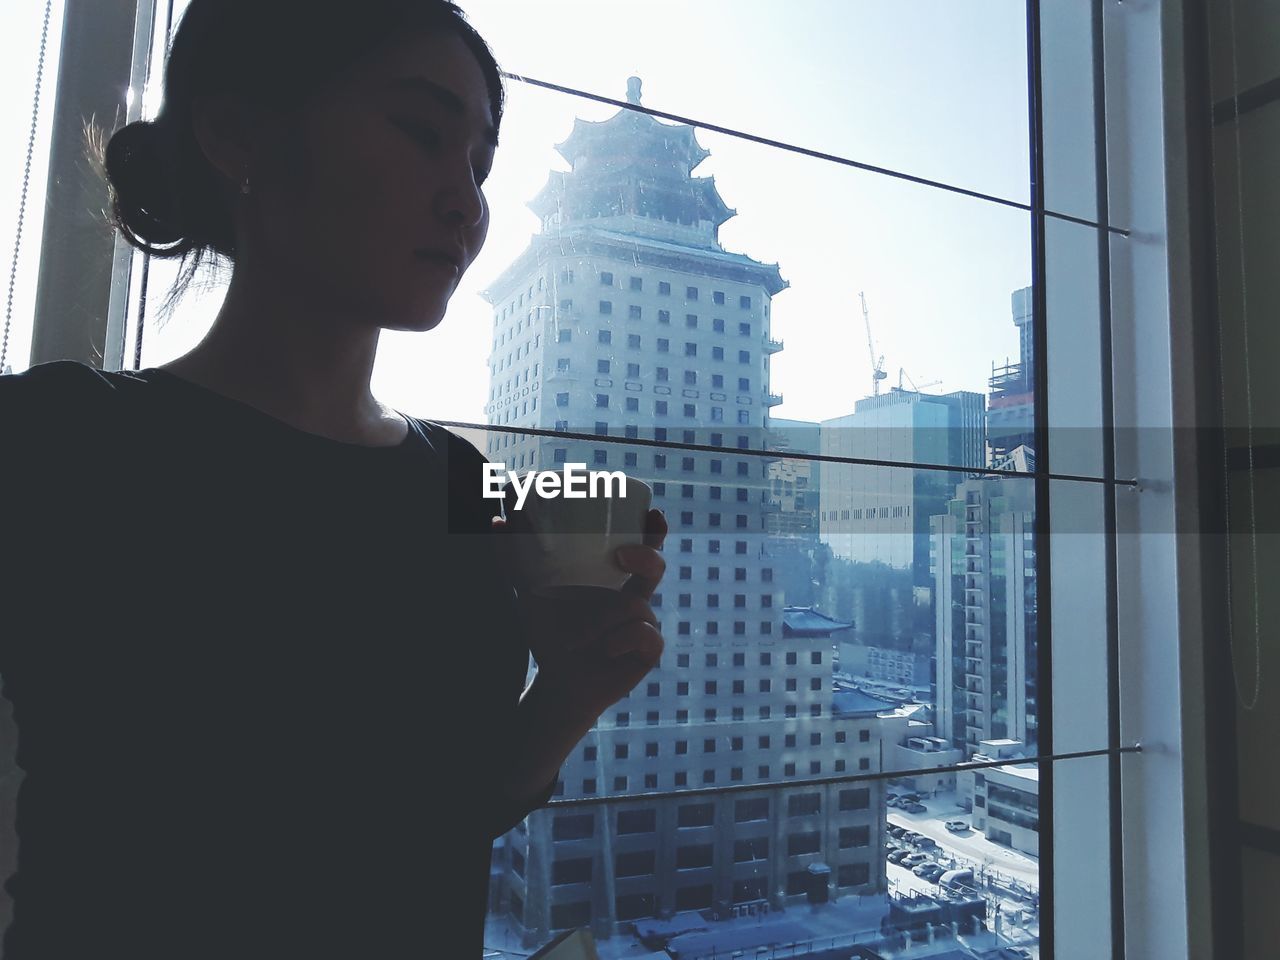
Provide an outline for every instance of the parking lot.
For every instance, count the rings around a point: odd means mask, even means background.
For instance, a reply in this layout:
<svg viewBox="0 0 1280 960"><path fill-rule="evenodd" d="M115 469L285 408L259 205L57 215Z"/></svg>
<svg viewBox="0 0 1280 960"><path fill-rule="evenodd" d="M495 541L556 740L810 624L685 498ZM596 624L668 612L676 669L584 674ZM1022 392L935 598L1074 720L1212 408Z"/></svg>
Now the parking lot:
<svg viewBox="0 0 1280 960"><path fill-rule="evenodd" d="M1039 888L1039 865L1037 859L989 841L981 832L971 829L958 833L949 832L944 825L947 820L958 819L970 823L970 816L956 805L954 793L920 798L926 810L921 813L913 813L894 807L888 808L887 823L911 831L933 840L938 846L938 851L929 858L945 864L956 860L958 866L974 869L975 877L990 873L1032 888ZM919 889L927 893L935 891L935 885L915 876L908 870L890 862L888 876L911 889Z"/></svg>

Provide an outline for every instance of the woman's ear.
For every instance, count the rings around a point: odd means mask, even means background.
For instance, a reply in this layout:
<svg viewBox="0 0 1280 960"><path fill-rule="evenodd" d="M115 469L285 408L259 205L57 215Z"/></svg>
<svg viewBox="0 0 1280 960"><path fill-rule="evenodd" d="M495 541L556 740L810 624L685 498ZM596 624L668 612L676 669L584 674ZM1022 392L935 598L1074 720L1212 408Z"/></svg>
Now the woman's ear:
<svg viewBox="0 0 1280 960"><path fill-rule="evenodd" d="M208 95L195 99L192 108L193 132L203 154L213 168L223 175L231 186L237 186L252 173L250 161L254 151L254 125L251 112L241 100L224 95Z"/></svg>

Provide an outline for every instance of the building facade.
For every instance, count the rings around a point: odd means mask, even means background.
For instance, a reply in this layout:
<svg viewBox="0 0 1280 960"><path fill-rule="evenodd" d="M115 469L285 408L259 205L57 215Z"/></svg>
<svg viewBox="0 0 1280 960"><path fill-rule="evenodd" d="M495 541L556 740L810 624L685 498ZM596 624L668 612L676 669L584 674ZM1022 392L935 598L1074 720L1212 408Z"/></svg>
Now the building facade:
<svg viewBox="0 0 1280 960"><path fill-rule="evenodd" d="M769 390L769 358L782 347L770 334L770 299L786 287L777 267L722 249L717 230L732 215L710 179L691 175L707 154L688 125L669 125L627 108L603 122L578 121L558 149L572 170L554 173L531 204L543 229L485 292L494 309L487 455L515 470L584 462L591 469L616 469L649 482L669 524L666 578L653 600L667 644L662 664L607 713L564 764L556 799L590 801L537 811L506 838L499 907L523 927L530 944L563 927L590 925L597 936L610 936L622 922L694 909L727 916L735 906L762 901L777 905L807 893L812 864L827 865L831 897L884 889L881 786L788 785L790 781L874 768L880 758L875 716L835 716L831 708L830 636L788 634L766 540L771 458L749 452L765 449L770 409L782 401ZM755 786L747 792L679 794L722 786ZM627 101L640 103L640 81L630 78ZM628 445L637 439L671 446Z"/></svg>
<svg viewBox="0 0 1280 960"><path fill-rule="evenodd" d="M911 570L927 584L929 519L950 498L956 474L908 467L822 461L819 469L823 500L819 515L820 538L838 557L858 563L882 563L894 568ZM893 388L887 393L856 401L853 414L821 421L820 452L828 456L910 463L914 462L967 466L985 466L984 435L984 400L981 394L965 391L934 395Z"/></svg>
<svg viewBox="0 0 1280 960"><path fill-rule="evenodd" d="M959 483L946 512L931 518L931 565L936 595L936 702L938 733L963 749L974 751L982 740L1012 739L1031 744L1036 742L1035 662L1036 650L1036 610L1033 483L1027 479L986 476Z"/></svg>

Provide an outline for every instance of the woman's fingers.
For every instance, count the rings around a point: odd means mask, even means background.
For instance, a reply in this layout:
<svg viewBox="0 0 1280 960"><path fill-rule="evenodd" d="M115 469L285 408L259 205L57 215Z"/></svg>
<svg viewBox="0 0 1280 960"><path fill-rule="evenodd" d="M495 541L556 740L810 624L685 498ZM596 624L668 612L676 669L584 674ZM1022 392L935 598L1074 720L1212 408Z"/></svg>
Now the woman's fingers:
<svg viewBox="0 0 1280 960"><path fill-rule="evenodd" d="M664 646L662 635L654 625L648 622L632 621L618 627L608 635L605 651L610 658L628 656L647 671L658 665Z"/></svg>
<svg viewBox="0 0 1280 960"><path fill-rule="evenodd" d="M627 593L647 599L655 590L665 571L665 560L659 551L668 531L665 517L660 510L650 510L646 517L643 545L627 545L615 551L618 564L632 575L622 590Z"/></svg>

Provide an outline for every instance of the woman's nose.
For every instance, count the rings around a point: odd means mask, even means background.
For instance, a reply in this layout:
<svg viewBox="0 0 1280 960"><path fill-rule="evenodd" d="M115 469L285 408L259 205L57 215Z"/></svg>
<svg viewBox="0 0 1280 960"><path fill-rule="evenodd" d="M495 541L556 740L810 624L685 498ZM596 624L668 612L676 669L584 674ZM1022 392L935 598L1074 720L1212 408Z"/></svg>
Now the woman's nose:
<svg viewBox="0 0 1280 960"><path fill-rule="evenodd" d="M485 212L485 203L481 191L469 169L464 172L451 177L448 184L441 190L437 201L441 215L458 222L465 227L472 227L480 224Z"/></svg>

